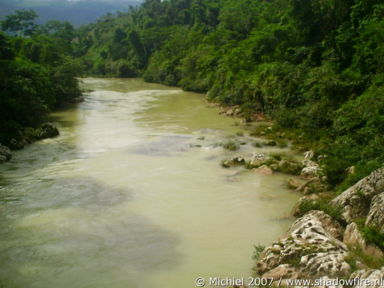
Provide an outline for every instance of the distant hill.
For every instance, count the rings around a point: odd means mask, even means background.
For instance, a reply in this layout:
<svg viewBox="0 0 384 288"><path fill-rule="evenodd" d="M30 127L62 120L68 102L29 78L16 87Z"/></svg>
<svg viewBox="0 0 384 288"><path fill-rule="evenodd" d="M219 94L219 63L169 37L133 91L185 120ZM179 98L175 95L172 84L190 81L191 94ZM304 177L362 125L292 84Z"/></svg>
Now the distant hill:
<svg viewBox="0 0 384 288"><path fill-rule="evenodd" d="M94 21L103 15L110 12L113 13L117 11L127 11L130 6L138 6L143 0L61 0L0 0L0 20L4 19L6 15L10 14L14 11L20 9L32 9L36 11L40 17L37 22L40 24L44 23L48 20L53 20L68 21L75 26L89 23Z"/></svg>

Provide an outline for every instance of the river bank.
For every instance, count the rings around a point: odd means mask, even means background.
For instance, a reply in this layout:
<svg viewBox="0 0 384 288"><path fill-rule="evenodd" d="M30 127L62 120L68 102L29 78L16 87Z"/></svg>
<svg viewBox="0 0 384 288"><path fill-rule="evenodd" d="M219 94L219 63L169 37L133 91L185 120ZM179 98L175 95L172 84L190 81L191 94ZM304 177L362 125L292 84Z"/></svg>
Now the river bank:
<svg viewBox="0 0 384 288"><path fill-rule="evenodd" d="M250 277L253 261L251 257L254 244L267 245L288 229L294 219L290 215L291 208L298 199L298 195L283 185L290 177L283 174L267 175L251 172L243 167L221 168L221 160L234 158L240 153L247 159L252 158L252 153L290 153L290 149L273 146L254 147L255 138L250 136L237 119L221 116L218 109L209 107L201 94L185 92L177 88L143 82L141 79L102 79L86 78L81 85L94 91L85 95L85 101L75 106L52 113L52 118L60 128L60 136L39 141L14 153L12 161L1 164L0 225L5 228L1 238L0 265L0 283L7 287L83 287L87 285L91 287L141 288L148 287L193 287L197 277L218 276ZM223 145L236 139L240 143L237 151L227 150Z"/></svg>
<svg viewBox="0 0 384 288"><path fill-rule="evenodd" d="M274 279L274 284L280 286L290 286L289 280L296 279L313 281L310 283L329 283L316 286L336 286L343 288L344 284L334 284L331 280L337 279L352 280L356 278L374 282L377 288L383 285L378 283L384 276L384 233L384 213L382 209L384 196L384 169L379 169L339 194L333 192L317 161L326 158L328 155L317 155L312 151L306 151L301 167L294 161L296 169L290 170L290 174L300 175L306 181L301 183L294 179L289 181L288 186L304 194L293 209L293 214L298 218L280 239L264 249L258 246L255 252L256 264L254 269L256 274L263 278ZM252 159L248 161L238 157L225 162L223 166L228 167L242 165L261 173L271 174L278 169L282 160L265 155L257 155ZM253 120L245 120L239 107L222 107L222 114L235 117L241 117L243 125ZM276 134L273 130L273 123L269 122L266 128L262 126L255 134L260 136L271 135L270 140L276 139ZM349 287L361 287L361 283L345 284ZM265 121L264 117L254 115L249 118L258 119ZM354 173L354 167L350 167L346 173ZM277 134L278 138L282 138L282 134ZM306 286L297 282L297 286Z"/></svg>
<svg viewBox="0 0 384 288"><path fill-rule="evenodd" d="M13 138L9 140L9 147L4 145L0 145L0 164L10 160L12 157L12 150L18 150L22 149L27 145L31 144L39 140L55 137L59 135L59 130L53 123L47 122L42 124L37 128L27 127L29 128L24 128L16 133L19 135L18 139Z"/></svg>

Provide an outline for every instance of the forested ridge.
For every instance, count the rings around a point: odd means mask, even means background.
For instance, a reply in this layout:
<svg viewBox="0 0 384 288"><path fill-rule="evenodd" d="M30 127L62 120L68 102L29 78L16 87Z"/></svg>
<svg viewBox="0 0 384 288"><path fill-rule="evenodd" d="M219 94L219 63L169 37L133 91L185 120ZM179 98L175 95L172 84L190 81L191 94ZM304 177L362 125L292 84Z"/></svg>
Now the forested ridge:
<svg viewBox="0 0 384 288"><path fill-rule="evenodd" d="M84 68L86 74L120 77L142 76L147 81L179 86L186 90L206 92L210 100L227 105L240 105L244 113L264 113L276 121L275 130L282 130L301 145L328 156L321 161L330 184L346 187L382 165L384 158L384 87L384 4L379 0L153 0L146 0L140 7L132 8L126 13L109 14L90 24L75 30L68 23L51 22L43 26L33 26L33 31L26 36L17 31L11 31L12 37L1 34L2 84L1 103L2 131L15 131L12 127L33 125L45 111L78 94L78 89L73 76ZM355 173L348 175L345 169L355 165ZM3 22L3 30L10 30ZM18 121L4 121L13 117ZM0 142L6 138L2 132Z"/></svg>
<svg viewBox="0 0 384 288"><path fill-rule="evenodd" d="M142 76L148 81L180 86L187 91L208 92L208 99L227 105L240 105L245 113L264 112L276 121L276 129L283 129L290 132L291 137L328 157L322 161L330 184L346 187L382 165L384 158L384 87L384 4L379 0L204 0L146 0L142 6L116 16L109 15L79 30L77 56L82 58L88 72L92 74L125 77ZM355 165L355 172L348 176L346 169Z"/></svg>

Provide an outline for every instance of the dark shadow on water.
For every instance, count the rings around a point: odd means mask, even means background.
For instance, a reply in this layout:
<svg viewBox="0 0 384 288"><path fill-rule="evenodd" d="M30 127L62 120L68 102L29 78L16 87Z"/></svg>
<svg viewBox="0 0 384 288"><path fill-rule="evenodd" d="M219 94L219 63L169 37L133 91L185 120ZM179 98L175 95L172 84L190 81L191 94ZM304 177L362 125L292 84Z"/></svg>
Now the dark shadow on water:
<svg viewBox="0 0 384 288"><path fill-rule="evenodd" d="M121 279L126 287L137 287L138 273L172 269L180 264L181 256L176 249L179 239L177 235L160 226L145 216L123 210L120 204L128 205L134 198L131 192L104 185L88 177L75 177L66 179L53 179L26 184L25 187L10 187L10 191L18 195L18 202L0 202L0 271L0 284L7 283L8 287L80 287L112 287L115 280L113 275L123 275ZM18 277L21 270L25 271L23 277Z"/></svg>
<svg viewBox="0 0 384 288"><path fill-rule="evenodd" d="M181 135L171 135L167 136L162 136L154 141L139 145L139 146L133 148L128 152L150 156L174 156L178 152L186 152L190 150L192 146L187 141L192 138L187 136Z"/></svg>

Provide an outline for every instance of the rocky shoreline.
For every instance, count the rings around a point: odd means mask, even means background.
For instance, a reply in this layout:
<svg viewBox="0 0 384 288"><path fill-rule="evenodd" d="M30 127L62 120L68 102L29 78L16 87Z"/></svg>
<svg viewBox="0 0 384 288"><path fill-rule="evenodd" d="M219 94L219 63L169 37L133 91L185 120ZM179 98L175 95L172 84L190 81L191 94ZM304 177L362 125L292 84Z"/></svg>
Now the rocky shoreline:
<svg viewBox="0 0 384 288"><path fill-rule="evenodd" d="M241 165L257 173L266 174L272 174L278 172L300 176L302 180L292 179L287 183L289 187L304 194L293 209L293 215L299 217L291 226L283 237L270 246L263 249L258 248L257 261L254 270L259 277L266 278L274 278L276 286L284 286L287 282L283 280L303 279L323 281L335 279L355 279L377 281L384 278L384 168L378 169L339 195L329 191L326 177L322 175L321 159L327 155L317 155L312 151L308 151L303 154L305 159L301 162L279 156L262 154L254 154L251 159L245 159L240 156L223 161L221 166L228 168ZM251 115L245 118L239 107L221 107L215 104L221 108L220 114L227 116L241 118L241 123L247 125L252 121L266 121L264 115ZM355 284L339 285L337 287L384 287L383 282L372 286L359 283ZM354 167L350 167L346 173L354 174ZM335 285L324 285L320 287L336 287ZM258 135L264 136L263 132Z"/></svg>
<svg viewBox="0 0 384 288"><path fill-rule="evenodd" d="M39 140L55 137L59 135L59 131L55 125L49 122L45 122L40 127L36 128L30 128L32 127L25 128L19 132L19 136L18 139L12 138L9 142L9 147L4 145L0 144L0 164L10 160L12 157L12 150L18 150L22 149L27 145Z"/></svg>
<svg viewBox="0 0 384 288"><path fill-rule="evenodd" d="M257 274L263 277L279 279L318 279L322 277L337 277L345 279L353 279L357 277L363 277L360 279L380 279L384 277L383 257L384 253L380 247L365 237L363 232L365 228L377 229L380 233L384 232L384 168L375 171L330 201L330 205L335 208L340 206L342 219L341 223L322 211L314 210L308 212L294 222L284 237L265 249L261 254L255 268ZM363 225L357 224L365 219Z"/></svg>

